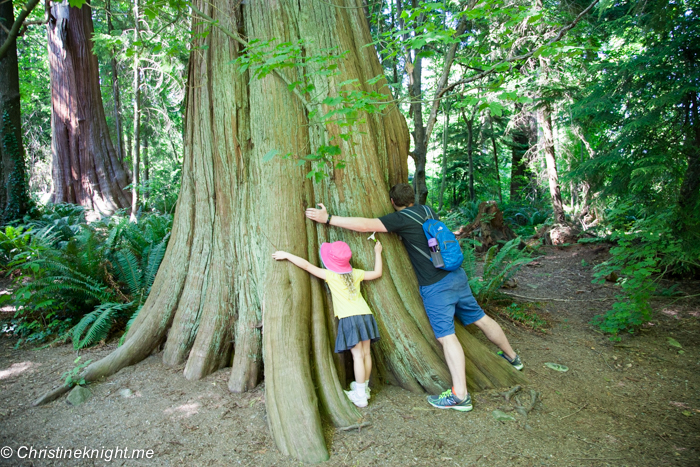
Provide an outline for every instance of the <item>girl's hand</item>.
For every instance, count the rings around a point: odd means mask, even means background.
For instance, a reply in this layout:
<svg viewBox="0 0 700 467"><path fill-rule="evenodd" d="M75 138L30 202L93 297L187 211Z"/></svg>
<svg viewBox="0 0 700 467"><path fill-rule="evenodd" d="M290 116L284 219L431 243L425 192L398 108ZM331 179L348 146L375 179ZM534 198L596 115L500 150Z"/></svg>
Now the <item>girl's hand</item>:
<svg viewBox="0 0 700 467"><path fill-rule="evenodd" d="M284 260L288 258L288 253L284 251L277 251L271 255L276 260Z"/></svg>
<svg viewBox="0 0 700 467"><path fill-rule="evenodd" d="M380 241L376 241L374 248L375 254L381 254L383 247L382 249L382 245Z"/></svg>

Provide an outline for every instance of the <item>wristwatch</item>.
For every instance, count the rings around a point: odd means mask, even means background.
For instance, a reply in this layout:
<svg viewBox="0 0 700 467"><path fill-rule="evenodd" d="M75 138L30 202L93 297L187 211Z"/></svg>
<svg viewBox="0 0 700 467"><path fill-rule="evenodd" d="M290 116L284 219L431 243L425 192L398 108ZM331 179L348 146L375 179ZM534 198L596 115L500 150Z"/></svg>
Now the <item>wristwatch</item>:
<svg viewBox="0 0 700 467"><path fill-rule="evenodd" d="M324 223L327 225L331 224L330 223L330 219L331 221L332 216L333 215L329 214L326 222Z"/></svg>

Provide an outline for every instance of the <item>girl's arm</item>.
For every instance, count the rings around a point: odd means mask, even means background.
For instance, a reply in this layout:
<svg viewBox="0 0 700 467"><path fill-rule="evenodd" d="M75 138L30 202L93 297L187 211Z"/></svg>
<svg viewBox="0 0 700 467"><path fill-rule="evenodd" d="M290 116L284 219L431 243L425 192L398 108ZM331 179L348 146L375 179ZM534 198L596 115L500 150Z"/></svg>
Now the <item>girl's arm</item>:
<svg viewBox="0 0 700 467"><path fill-rule="evenodd" d="M364 276L364 280L372 280L377 279L382 276L382 260L381 256L382 248L381 242L377 241L374 248L375 252L375 266L374 271L367 271Z"/></svg>
<svg viewBox="0 0 700 467"><path fill-rule="evenodd" d="M326 280L326 270L317 267L313 265L306 260L290 253L283 251L277 251L271 256L276 260L287 260L291 262L298 267L321 279Z"/></svg>

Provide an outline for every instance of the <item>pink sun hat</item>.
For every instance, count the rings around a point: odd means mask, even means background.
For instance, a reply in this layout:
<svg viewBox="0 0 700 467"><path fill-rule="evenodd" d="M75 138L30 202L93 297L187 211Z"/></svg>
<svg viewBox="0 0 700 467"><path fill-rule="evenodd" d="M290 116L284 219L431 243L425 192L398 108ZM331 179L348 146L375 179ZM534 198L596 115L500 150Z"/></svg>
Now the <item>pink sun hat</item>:
<svg viewBox="0 0 700 467"><path fill-rule="evenodd" d="M352 272L352 268L349 262L352 255L350 248L347 243L341 241L337 241L332 243L323 243L320 248L320 257L325 268L338 274L344 274Z"/></svg>

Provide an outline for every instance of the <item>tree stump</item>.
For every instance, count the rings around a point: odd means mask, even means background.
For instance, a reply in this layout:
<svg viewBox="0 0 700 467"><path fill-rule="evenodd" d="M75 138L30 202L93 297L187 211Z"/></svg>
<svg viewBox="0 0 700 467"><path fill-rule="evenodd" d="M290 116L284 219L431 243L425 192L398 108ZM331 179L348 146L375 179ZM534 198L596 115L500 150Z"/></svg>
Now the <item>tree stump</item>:
<svg viewBox="0 0 700 467"><path fill-rule="evenodd" d="M502 242L506 242L516 238L517 236L504 220L502 212L495 201L485 201L480 204L477 217L473 222L460 228L455 234L458 239L469 238L479 241L482 245L476 248L476 252L486 252L490 247Z"/></svg>

